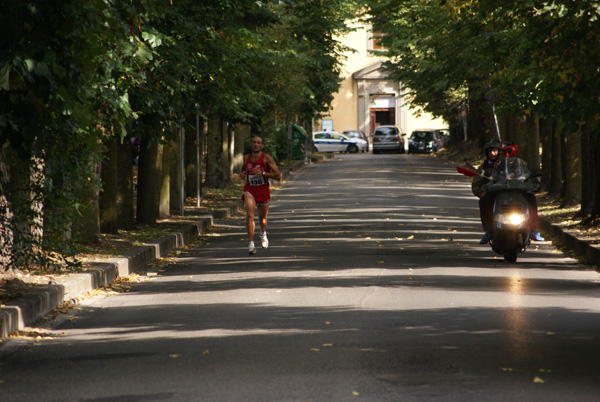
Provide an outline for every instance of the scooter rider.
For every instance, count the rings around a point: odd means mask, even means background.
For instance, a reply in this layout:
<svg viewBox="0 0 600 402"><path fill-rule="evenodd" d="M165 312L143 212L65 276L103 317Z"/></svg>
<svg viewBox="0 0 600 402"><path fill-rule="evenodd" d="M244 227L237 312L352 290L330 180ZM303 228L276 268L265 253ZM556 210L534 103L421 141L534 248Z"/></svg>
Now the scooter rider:
<svg viewBox="0 0 600 402"><path fill-rule="evenodd" d="M479 206L481 222L485 233L483 237L480 241L480 244L486 244L491 240L493 227L493 208L495 197L495 193L486 193L481 186L491 181L482 176L490 177L499 154L498 148L501 146L501 141L493 139L486 143L483 149L486 159L480 166L477 171L480 175L474 177L472 183L472 193L479 198Z"/></svg>
<svg viewBox="0 0 600 402"><path fill-rule="evenodd" d="M524 194L528 202L531 215L532 219L532 231L530 235L530 239L536 241L543 241L545 240L536 230L538 218L538 213L537 200L535 194L529 192ZM519 148L517 144L508 142L504 142L499 148L498 161L495 163L499 163L502 159L507 158L513 157L517 158L519 154ZM533 181L539 185L539 181L535 178L530 178L529 181Z"/></svg>

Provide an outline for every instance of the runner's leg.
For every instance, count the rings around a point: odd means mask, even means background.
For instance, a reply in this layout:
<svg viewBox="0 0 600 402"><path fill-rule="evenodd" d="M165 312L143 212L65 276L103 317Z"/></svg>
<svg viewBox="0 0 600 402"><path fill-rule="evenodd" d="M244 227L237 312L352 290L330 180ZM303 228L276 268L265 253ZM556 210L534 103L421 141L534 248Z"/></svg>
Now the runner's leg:
<svg viewBox="0 0 600 402"><path fill-rule="evenodd" d="M256 207L256 201L254 197L250 193L246 192L244 195L244 199L246 212L246 227L249 241L253 241L255 228L254 215Z"/></svg>
<svg viewBox="0 0 600 402"><path fill-rule="evenodd" d="M269 208L269 204L262 204L257 206L258 212L259 221L261 232L261 233L265 233L267 229L267 217Z"/></svg>

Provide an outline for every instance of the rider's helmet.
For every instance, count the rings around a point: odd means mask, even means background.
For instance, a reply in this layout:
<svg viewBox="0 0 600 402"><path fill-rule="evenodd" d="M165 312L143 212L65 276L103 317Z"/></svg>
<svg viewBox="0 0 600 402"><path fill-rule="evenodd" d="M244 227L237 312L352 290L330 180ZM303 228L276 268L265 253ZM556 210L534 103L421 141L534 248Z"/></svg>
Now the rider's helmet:
<svg viewBox="0 0 600 402"><path fill-rule="evenodd" d="M499 151L505 153L506 157L518 157L519 153L519 148L517 144L509 142L505 142L504 144L503 142L499 148Z"/></svg>
<svg viewBox="0 0 600 402"><path fill-rule="evenodd" d="M488 151L495 148L499 148L501 146L501 142L500 141L496 139L493 139L489 141L484 145L484 156L485 154L486 158L489 158Z"/></svg>

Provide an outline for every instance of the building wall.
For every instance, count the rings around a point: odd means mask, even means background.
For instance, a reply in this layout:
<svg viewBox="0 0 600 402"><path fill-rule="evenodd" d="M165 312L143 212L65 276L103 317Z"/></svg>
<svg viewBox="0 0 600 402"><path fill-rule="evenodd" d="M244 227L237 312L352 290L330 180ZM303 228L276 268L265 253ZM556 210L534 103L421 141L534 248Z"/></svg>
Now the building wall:
<svg viewBox="0 0 600 402"><path fill-rule="evenodd" d="M368 81L354 79L352 75L358 72L385 60L385 58L372 55L368 50L371 46L372 41L368 40L371 35L369 27L355 25L356 31L338 39L345 45L356 50L355 54L350 52L346 54L347 59L344 64L343 73L343 80L339 90L335 95L329 115L324 118L326 127L331 122L334 130L340 132L351 130L361 129L368 134L370 130L369 111L369 94L380 93L389 93L395 86L396 104L396 111L395 115L396 123L405 132L409 134L414 130L420 128L443 128L448 126L442 119L434 119L427 113L421 113L420 117L416 116L414 111L404 104L397 83L386 81L376 83L376 77ZM317 122L315 130L321 130L324 122Z"/></svg>

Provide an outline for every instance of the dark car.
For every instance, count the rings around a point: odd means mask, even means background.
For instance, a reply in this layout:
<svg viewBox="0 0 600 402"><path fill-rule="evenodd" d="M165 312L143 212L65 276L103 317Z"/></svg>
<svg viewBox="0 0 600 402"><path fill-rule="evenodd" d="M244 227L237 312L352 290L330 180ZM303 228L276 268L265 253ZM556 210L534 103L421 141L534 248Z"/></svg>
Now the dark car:
<svg viewBox="0 0 600 402"><path fill-rule="evenodd" d="M405 135L398 126L388 125L386 126L378 126L373 133L373 141L372 148L375 155L383 151L390 151L400 153L405 153L404 138Z"/></svg>
<svg viewBox="0 0 600 402"><path fill-rule="evenodd" d="M369 141L367 135L363 132L360 130L347 130L342 132L345 135L349 138L357 139L361 139L367 142L367 149L365 150L360 150L363 152L367 151L367 153L369 149L368 146Z"/></svg>
<svg viewBox="0 0 600 402"><path fill-rule="evenodd" d="M408 149L408 153L432 153L436 152L443 147L443 141L441 137L437 134L437 130L431 129L420 129L412 132L409 142Z"/></svg>

